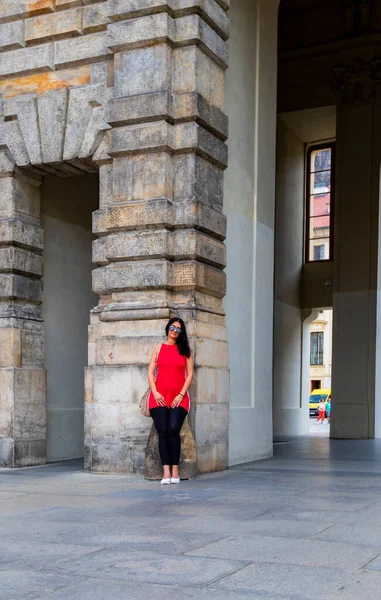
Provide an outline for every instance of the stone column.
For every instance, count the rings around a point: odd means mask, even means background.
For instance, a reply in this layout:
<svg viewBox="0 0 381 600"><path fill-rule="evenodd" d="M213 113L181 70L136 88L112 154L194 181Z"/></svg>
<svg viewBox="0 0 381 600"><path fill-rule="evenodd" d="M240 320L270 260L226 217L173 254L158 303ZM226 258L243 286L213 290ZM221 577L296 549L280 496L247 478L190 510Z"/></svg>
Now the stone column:
<svg viewBox="0 0 381 600"><path fill-rule="evenodd" d="M374 438L376 433L375 410L379 395L376 391L376 377L378 358L376 351L378 327L377 308L379 301L377 278L379 245L378 221L379 216L381 148L381 106L377 95L379 63L362 64L358 63L351 67L337 70L336 74L340 87L340 102L337 107L337 150L334 269L333 318L333 349L332 394L333 402L331 428L331 437L349 439Z"/></svg>
<svg viewBox="0 0 381 600"><path fill-rule="evenodd" d="M95 471L142 471L144 464L144 452L151 421L139 415L137 404L147 385L147 366L154 344L163 340L164 328L169 316L178 315L187 323L195 359L196 375L191 391L192 405L190 422L196 438L198 471L202 472L226 468L228 457L228 379L226 330L222 299L225 293L225 239L226 220L223 214L223 172L227 164L227 120L223 112L224 72L227 66L227 0L145 0L138 4L130 0L110 1L109 46L114 53L114 96L109 106L108 148L96 157L101 163L101 207L94 216L94 231L99 237L94 246L94 261L99 267L94 272L93 289L100 297L99 305L93 313L90 326L89 359L86 382L86 468Z"/></svg>
<svg viewBox="0 0 381 600"><path fill-rule="evenodd" d="M45 463L46 458L46 379L43 367L44 349L43 325L40 310L42 295L42 276L43 260L41 253L43 246L43 238L40 226L40 182L36 178L17 171L9 154L3 149L0 153L0 466L10 467L29 466Z"/></svg>

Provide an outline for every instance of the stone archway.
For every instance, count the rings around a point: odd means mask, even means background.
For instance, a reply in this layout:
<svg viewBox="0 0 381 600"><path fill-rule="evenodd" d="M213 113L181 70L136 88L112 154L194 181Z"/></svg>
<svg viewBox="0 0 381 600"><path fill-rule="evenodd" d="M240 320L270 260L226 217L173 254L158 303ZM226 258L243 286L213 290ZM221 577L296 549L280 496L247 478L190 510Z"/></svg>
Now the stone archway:
<svg viewBox="0 0 381 600"><path fill-rule="evenodd" d="M42 233L39 221L39 185L45 172L63 176L98 168L100 176L100 209L94 213L93 232L100 238L94 243L93 260L98 266L94 273L93 288L100 300L91 317L85 400L85 468L94 471L141 471L148 426L138 412L137 402L145 387L146 367L153 343L161 339L167 317L176 313L188 321L196 364L196 380L192 389L193 406L190 421L196 437L199 472L226 468L228 457L228 382L226 329L222 299L225 293L225 239L226 220L222 212L223 172L227 164L227 120L223 112L224 72L227 66L228 0L151 3L141 12L133 2L105 0L69 10L58 10L53 1L9 3L0 8L0 20L15 22L26 20L33 43L23 38L4 47L0 87L5 99L3 118L0 125L2 205L1 237L5 246L0 271L4 292L1 301L1 341L7 356L0 364L0 391L5 423L0 428L0 463L8 467L43 463L46 455L45 374L42 361L41 280Z"/></svg>

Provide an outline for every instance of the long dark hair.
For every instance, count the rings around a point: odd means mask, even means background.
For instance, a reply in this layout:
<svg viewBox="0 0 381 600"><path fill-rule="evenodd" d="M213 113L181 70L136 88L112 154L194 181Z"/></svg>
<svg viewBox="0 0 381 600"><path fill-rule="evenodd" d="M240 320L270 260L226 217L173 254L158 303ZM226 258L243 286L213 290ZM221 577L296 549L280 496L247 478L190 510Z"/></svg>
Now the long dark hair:
<svg viewBox="0 0 381 600"><path fill-rule="evenodd" d="M176 344L178 348L179 354L188 358L190 357L191 353L186 328L184 321L180 318L174 317L169 320L166 326L165 330L167 337L169 333L169 328L172 324L176 322L180 323L181 327L181 332L176 340Z"/></svg>

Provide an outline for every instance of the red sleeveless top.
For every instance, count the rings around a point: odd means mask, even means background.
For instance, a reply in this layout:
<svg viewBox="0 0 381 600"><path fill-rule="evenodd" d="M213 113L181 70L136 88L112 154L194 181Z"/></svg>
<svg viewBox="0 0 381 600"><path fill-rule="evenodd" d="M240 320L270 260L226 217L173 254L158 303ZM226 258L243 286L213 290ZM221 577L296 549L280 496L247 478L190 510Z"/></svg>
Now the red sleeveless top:
<svg viewBox="0 0 381 600"><path fill-rule="evenodd" d="M186 357L179 354L177 345L169 345L163 343L160 348L157 361L157 372L155 381L157 390L165 398L166 406L170 408L173 400L181 391L186 378ZM148 406L149 410L160 406L156 401L151 390L148 402ZM185 410L189 411L190 405L190 399L188 391L179 406L183 407Z"/></svg>

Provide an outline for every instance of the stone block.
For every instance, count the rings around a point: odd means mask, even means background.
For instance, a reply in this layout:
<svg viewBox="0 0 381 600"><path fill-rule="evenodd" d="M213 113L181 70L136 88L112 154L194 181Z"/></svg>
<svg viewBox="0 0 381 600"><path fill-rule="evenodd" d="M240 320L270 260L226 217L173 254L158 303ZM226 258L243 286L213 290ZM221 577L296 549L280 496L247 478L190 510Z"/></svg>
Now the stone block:
<svg viewBox="0 0 381 600"><path fill-rule="evenodd" d="M226 263L226 250L222 242L213 239L194 230L183 230L172 233L166 230L150 231L137 231L112 235L96 240L93 244L93 262L100 264L125 260L148 258L152 259L159 258L166 258L180 260L190 259L203 261L217 267L224 267Z"/></svg>
<svg viewBox="0 0 381 600"><path fill-rule="evenodd" d="M0 244L11 244L16 243L17 245L32 249L41 250L43 249L43 233L42 229L35 225L24 222L20 219L15 218L11 219L0 219Z"/></svg>
<svg viewBox="0 0 381 600"><path fill-rule="evenodd" d="M29 405L30 412L34 411L35 407L40 406L46 407L46 373L43 369L23 368L15 370L15 396L17 400L17 404L25 405Z"/></svg>
<svg viewBox="0 0 381 600"><path fill-rule="evenodd" d="M185 13L189 13L200 14L205 21L225 40L229 37L229 21L225 10L220 5L218 0L173 0L173 5L176 15L182 16Z"/></svg>
<svg viewBox="0 0 381 600"><path fill-rule="evenodd" d="M81 63L88 64L92 62L101 60L112 53L108 48L106 36L105 32L96 32L98 33L88 34L77 39L71 39L59 41L54 43L55 61L55 65L59 67L77 65Z"/></svg>
<svg viewBox="0 0 381 600"><path fill-rule="evenodd" d="M228 20L226 14L226 6L222 7L218 1L212 0L142 0L138 3L134 0L109 0L110 4L110 18L114 21L137 18L151 14L162 12L166 12L172 16L182 16L185 14L201 14L204 20L210 24L225 40L228 36Z"/></svg>
<svg viewBox="0 0 381 600"><path fill-rule="evenodd" d="M223 172L220 168L201 157L193 153L181 154L173 156L173 196L175 200L179 201L191 199L195 199L204 204L206 204L217 211L222 212L223 200Z"/></svg>
<svg viewBox="0 0 381 600"><path fill-rule="evenodd" d="M20 329L12 327L6 327L4 328L0 328L0 368L7 367L21 367L21 334Z"/></svg>
<svg viewBox="0 0 381 600"><path fill-rule="evenodd" d="M224 313L222 298L218 298L209 294L194 290L177 290L172 292L171 296L170 305L176 313L188 320L190 315L189 311L192 310L192 319L195 318L200 321L204 321L207 314L209 318L220 319L224 319L225 311ZM197 307L202 307L202 310L197 310Z"/></svg>
<svg viewBox="0 0 381 600"><path fill-rule="evenodd" d="M113 184L114 168L112 164L108 165L104 165L100 166L99 171L99 183L100 187L99 194L99 205L101 209L113 203Z"/></svg>
<svg viewBox="0 0 381 600"><path fill-rule="evenodd" d="M93 292L101 295L116 291L120 291L128 289L165 288L172 286L173 278L173 265L167 261L163 260L154 260L150 261L113 264L93 270Z"/></svg>
<svg viewBox="0 0 381 600"><path fill-rule="evenodd" d="M109 21L108 14L109 8L107 2L103 2L92 5L85 6L83 10L83 31L86 33L93 33L99 31L105 30Z"/></svg>
<svg viewBox="0 0 381 600"><path fill-rule="evenodd" d="M122 366L95 366L88 369L91 373L92 391L92 402L100 404L130 403L137 415L140 415L138 404L142 395L148 387L148 362L140 366L136 365ZM156 341L154 338L151 344L151 353ZM144 420L139 422L145 424Z"/></svg>
<svg viewBox="0 0 381 600"><path fill-rule="evenodd" d="M14 463L12 466L17 467L36 466L46 464L46 440L14 440Z"/></svg>
<svg viewBox="0 0 381 600"><path fill-rule="evenodd" d="M222 443L199 445L197 443L197 468L199 473L204 473L215 472L225 470L228 468L228 442L220 442Z"/></svg>
<svg viewBox="0 0 381 600"><path fill-rule="evenodd" d="M20 77L0 82L0 93L6 98L17 98L23 101L27 101L35 102L34 94L38 94L45 93L50 90L61 88L67 88L84 85L90 83L90 65L86 65L76 68L60 70L59 72L47 72L36 74L32 77L28 76Z"/></svg>
<svg viewBox="0 0 381 600"><path fill-rule="evenodd" d="M32 410L29 404L20 403L16 398L14 413L14 435L17 440L40 440L46 436L46 409L45 405L34 406Z"/></svg>
<svg viewBox="0 0 381 600"><path fill-rule="evenodd" d="M173 287L175 290L186 289L195 289L221 298L225 296L226 290L226 277L223 272L207 265L200 264L195 261L184 262L178 263L174 263L173 268Z"/></svg>
<svg viewBox="0 0 381 600"><path fill-rule="evenodd" d="M109 262L107 256L107 249L108 237L102 237L93 241L92 246L92 262L99 266L105 265Z"/></svg>
<svg viewBox="0 0 381 600"><path fill-rule="evenodd" d="M140 0L137 2L134 0L109 0L110 8L110 17L113 21L117 21L129 19L135 19L139 17L145 16L151 12L154 13L168 11L173 11L174 4L172 0Z"/></svg>
<svg viewBox="0 0 381 600"><path fill-rule="evenodd" d="M197 311L193 316L192 320L188 322L188 330L191 337L206 338L221 341L227 341L226 321L224 316L203 311ZM199 296L197 301L202 302Z"/></svg>
<svg viewBox="0 0 381 600"><path fill-rule="evenodd" d="M94 234L102 235L107 233L106 218L106 209L103 209L103 208L93 212L92 217L92 230Z"/></svg>
<svg viewBox="0 0 381 600"><path fill-rule="evenodd" d="M25 276L7 273L0 273L0 298L14 298L33 301L39 304L42 300L42 282Z"/></svg>
<svg viewBox="0 0 381 600"><path fill-rule="evenodd" d="M227 167L227 147L225 143L196 123L184 123L173 126L164 121L119 127L111 130L111 141L110 156L116 157L131 153L148 152L157 152L165 150L171 150L175 152L196 152L223 168Z"/></svg>
<svg viewBox="0 0 381 600"><path fill-rule="evenodd" d="M105 337L98 340L96 348L96 364L101 366L106 365L141 365L147 367L151 357L154 345L162 341L160 336L156 338L150 337L145 338L141 337L134 338L126 337Z"/></svg>
<svg viewBox="0 0 381 600"><path fill-rule="evenodd" d="M132 19L121 21L111 23L108 28L108 46L115 52L146 45L151 45L152 42L159 43L160 41L173 40L175 36L174 27L174 21L166 12L147 16L136 19ZM111 10L110 15L112 18L112 5L110 5Z"/></svg>
<svg viewBox="0 0 381 600"><path fill-rule="evenodd" d="M0 138L4 147L6 147L15 163L19 166L27 166L30 162L26 148L17 119L5 122L0 122Z"/></svg>
<svg viewBox="0 0 381 600"><path fill-rule="evenodd" d="M78 8L71 10L67 10L61 13L57 13L35 17L26 20L25 25L25 41L29 45L48 41L61 38L75 37L82 34L82 8Z"/></svg>
<svg viewBox="0 0 381 600"><path fill-rule="evenodd" d="M194 151L213 162L221 168L227 168L227 145L221 140L196 123L183 123L174 126L171 141L173 145L172 148L176 151Z"/></svg>
<svg viewBox="0 0 381 600"><path fill-rule="evenodd" d="M172 256L173 253L172 234L164 229L157 231L142 231L114 234L105 238L104 251L104 259L107 261L116 261L140 258L162 258Z"/></svg>
<svg viewBox="0 0 381 600"><path fill-rule="evenodd" d="M96 473L103 473L134 472L134 463L133 458L134 456L130 442L121 442L112 444L105 442L98 441L91 444L91 472Z"/></svg>
<svg viewBox="0 0 381 600"><path fill-rule="evenodd" d="M222 268L226 266L226 249L223 243L208 236L202 234L194 230L182 230L176 232L173 237L173 245L172 256L177 260L185 260L187 259L200 260L218 268Z"/></svg>
<svg viewBox="0 0 381 600"><path fill-rule="evenodd" d="M197 476L197 466L196 447L194 437L189 425L188 419L185 419L180 435L181 441L181 450L179 466L180 476L181 480L187 480ZM145 452L145 459L144 478L150 480L161 480L163 471L160 459L158 445L158 436L153 422L149 435Z"/></svg>
<svg viewBox="0 0 381 600"><path fill-rule="evenodd" d="M24 327L22 330L21 340L22 360L22 366L43 369L44 365L44 332L41 327L41 331L29 330Z"/></svg>
<svg viewBox="0 0 381 600"><path fill-rule="evenodd" d="M25 249L14 247L0 247L0 272L9 272L16 271L20 273L33 275L41 277L43 272L43 257Z"/></svg>
<svg viewBox="0 0 381 600"><path fill-rule="evenodd" d="M154 120L168 120L176 116L170 111L172 103L170 94L166 91L159 91L146 94L139 94L132 96L112 99L109 104L108 109L108 122L112 125L116 126L141 123Z"/></svg>
<svg viewBox="0 0 381 600"><path fill-rule="evenodd" d="M108 45L114 52L146 46L168 40L173 45L186 45L193 44L201 47L203 52L207 52L211 59L224 69L227 69L228 57L228 49L226 44L216 32L198 15L194 14L174 19L166 12L159 13L111 23L108 28L109 40ZM113 17L111 4L111 19Z"/></svg>
<svg viewBox="0 0 381 600"><path fill-rule="evenodd" d="M40 136L43 159L46 163L61 161L63 149L68 99L68 94L66 89L50 91L43 95L38 96L37 100L40 131Z"/></svg>
<svg viewBox="0 0 381 600"><path fill-rule="evenodd" d="M228 118L220 109L212 105L198 93L190 91L190 92L175 93L171 97L172 103L168 111L176 122L183 121L188 121L192 120L205 127L224 140L228 138Z"/></svg>
<svg viewBox="0 0 381 600"><path fill-rule="evenodd" d="M14 373L16 371L12 368L0 368L0 438L12 438L13 434L14 403ZM4 463L4 458L2 458L2 452L0 452L0 463Z"/></svg>
<svg viewBox="0 0 381 600"><path fill-rule="evenodd" d="M195 354L194 359L197 366L228 369L228 349L227 342L205 338L195 338L194 342L195 344Z"/></svg>
<svg viewBox="0 0 381 600"><path fill-rule="evenodd" d="M202 51L207 53L213 61L223 69L227 69L229 57L228 47L225 41L198 15L188 15L175 20L175 43L184 45L184 42L191 40L196 40L202 49Z"/></svg>
<svg viewBox="0 0 381 600"><path fill-rule="evenodd" d="M161 319L161 318L131 322L107 322L103 320L104 312L100 316L101 319L97 328L97 337L104 337L119 336L125 338L160 338L165 336L165 327L167 323L167 319ZM156 294L156 297L162 297ZM110 307L106 307L106 311Z"/></svg>
<svg viewBox="0 0 381 600"><path fill-rule="evenodd" d="M194 418L197 446L201 445L202 446L214 444L228 444L229 420L229 408L228 404L197 404L194 411Z"/></svg>
<svg viewBox="0 0 381 600"><path fill-rule="evenodd" d="M39 217L40 213L40 193L38 187L30 184L28 181L20 177L6 177L0 179L0 218L12 217L17 213L24 214L35 217Z"/></svg>
<svg viewBox="0 0 381 600"><path fill-rule="evenodd" d="M172 82L174 94L196 92L211 106L223 111L224 105L224 72L216 63L207 56L196 46L188 46L183 48L176 48L173 53Z"/></svg>
<svg viewBox="0 0 381 600"><path fill-rule="evenodd" d="M42 157L38 119L38 115L36 98L31 95L25 96L8 99L4 103L4 115L8 120L13 119L17 119L17 124L28 155L29 159L32 164L39 164L43 161Z"/></svg>
<svg viewBox="0 0 381 600"><path fill-rule="evenodd" d="M55 0L1 0L0 5L0 22L4 21L13 20L27 16L51 12L54 12L54 4Z"/></svg>
<svg viewBox="0 0 381 600"><path fill-rule="evenodd" d="M225 239L226 235L226 217L219 211L214 210L210 207L195 200L188 200L181 202L177 202L173 204L174 215L173 216L173 222L175 226L190 227L194 227L211 235L219 239Z"/></svg>
<svg viewBox="0 0 381 600"><path fill-rule="evenodd" d="M135 153L143 151L157 152L161 150L165 150L169 148L173 148L173 127L168 123L164 121L149 123L119 127L112 129L110 133L111 141L110 156L115 157L133 152Z"/></svg>
<svg viewBox="0 0 381 600"><path fill-rule="evenodd" d="M21 48L25 45L24 40L24 21L15 21L17 22L6 23L0 26L0 46L3 51L7 49L7 51L16 49Z"/></svg>
<svg viewBox="0 0 381 600"><path fill-rule="evenodd" d="M87 153L82 147L85 137L95 110L100 107L104 98L104 89L99 85L76 88L71 90L70 89L65 128L65 139L63 147L63 159L68 161L74 159L80 155L84 156L88 153L92 153L91 142L84 142L88 149ZM93 137L97 137L96 127L93 131ZM103 127L99 123L98 126Z"/></svg>
<svg viewBox="0 0 381 600"><path fill-rule="evenodd" d="M171 67L172 51L168 44L164 43L142 48L138 48L115 54L115 98L122 97L159 92L171 89Z"/></svg>
<svg viewBox="0 0 381 600"><path fill-rule="evenodd" d="M192 400L195 399L197 405L202 404L229 404L229 373L228 369L205 367L198 367L195 372L195 376L190 392Z"/></svg>
<svg viewBox="0 0 381 600"><path fill-rule="evenodd" d="M54 69L54 51L52 42L31 48L24 48L10 51L2 54L0 66L0 80L13 76L52 70Z"/></svg>
<svg viewBox="0 0 381 600"><path fill-rule="evenodd" d="M14 448L13 438L9 437L0 437L0 467L13 467L13 446Z"/></svg>
<svg viewBox="0 0 381 600"><path fill-rule="evenodd" d="M114 186L114 202L126 202L136 200L150 200L156 198L172 198L172 183L173 179L172 168L172 158L165 152L146 155L137 155L118 158L114 160L114 170L113 174Z"/></svg>
<svg viewBox="0 0 381 600"><path fill-rule="evenodd" d="M164 198L126 204L113 206L108 207L105 216L105 231L131 230L131 229L151 227L161 227L173 224L173 207L172 202Z"/></svg>

